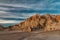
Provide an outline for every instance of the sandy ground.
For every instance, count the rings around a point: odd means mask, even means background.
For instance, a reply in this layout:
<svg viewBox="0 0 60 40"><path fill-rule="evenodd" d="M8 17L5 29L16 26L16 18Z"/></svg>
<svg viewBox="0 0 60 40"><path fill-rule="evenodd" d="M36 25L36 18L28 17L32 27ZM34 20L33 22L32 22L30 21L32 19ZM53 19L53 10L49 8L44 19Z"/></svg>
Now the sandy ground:
<svg viewBox="0 0 60 40"><path fill-rule="evenodd" d="M24 32L25 33L21 32L0 32L0 40L60 40L60 31L53 31L49 32L32 32L30 33Z"/></svg>

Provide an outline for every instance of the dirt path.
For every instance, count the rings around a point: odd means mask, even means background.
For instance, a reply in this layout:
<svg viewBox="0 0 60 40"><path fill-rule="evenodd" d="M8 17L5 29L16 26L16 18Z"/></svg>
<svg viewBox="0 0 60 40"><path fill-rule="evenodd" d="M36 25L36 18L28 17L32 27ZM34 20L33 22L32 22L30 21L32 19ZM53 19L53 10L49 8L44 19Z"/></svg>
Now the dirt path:
<svg viewBox="0 0 60 40"><path fill-rule="evenodd" d="M0 36L0 40L60 40L60 31L51 31L53 32L49 32L37 33L30 33L24 32L26 33L19 32L7 33L3 34L5 33L1 33Z"/></svg>

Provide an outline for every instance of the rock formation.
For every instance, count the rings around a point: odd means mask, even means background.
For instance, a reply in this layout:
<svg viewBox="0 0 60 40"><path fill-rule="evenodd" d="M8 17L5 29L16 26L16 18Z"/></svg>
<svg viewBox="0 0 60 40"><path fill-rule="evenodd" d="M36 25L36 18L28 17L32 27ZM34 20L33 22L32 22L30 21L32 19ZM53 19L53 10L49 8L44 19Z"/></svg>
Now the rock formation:
<svg viewBox="0 0 60 40"><path fill-rule="evenodd" d="M28 32L41 30L48 31L56 30L60 30L60 15L49 15L51 14L41 15L37 14L32 16L31 17L26 19L25 21L20 23L20 24L12 26L12 27L9 28L12 30L19 30L24 32Z"/></svg>

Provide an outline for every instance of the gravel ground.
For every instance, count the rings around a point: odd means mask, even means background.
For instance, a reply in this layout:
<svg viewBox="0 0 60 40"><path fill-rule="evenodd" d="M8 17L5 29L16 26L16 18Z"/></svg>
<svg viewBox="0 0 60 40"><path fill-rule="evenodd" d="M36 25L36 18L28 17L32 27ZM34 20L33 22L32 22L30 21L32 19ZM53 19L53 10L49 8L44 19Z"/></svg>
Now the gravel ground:
<svg viewBox="0 0 60 40"><path fill-rule="evenodd" d="M49 32L30 32L32 33L24 32L0 32L0 40L60 40L60 31L53 31Z"/></svg>

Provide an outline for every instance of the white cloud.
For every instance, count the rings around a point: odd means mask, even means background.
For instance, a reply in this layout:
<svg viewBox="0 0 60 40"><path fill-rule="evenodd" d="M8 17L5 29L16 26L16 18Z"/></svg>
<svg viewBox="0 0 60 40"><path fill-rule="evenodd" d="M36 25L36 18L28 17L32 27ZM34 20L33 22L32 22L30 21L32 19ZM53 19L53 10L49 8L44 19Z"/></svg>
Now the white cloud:
<svg viewBox="0 0 60 40"><path fill-rule="evenodd" d="M5 3L0 3L0 5L9 6L15 7L19 7L30 8L28 5L22 4L5 4L7 3L3 4Z"/></svg>
<svg viewBox="0 0 60 40"><path fill-rule="evenodd" d="M0 11L0 14L6 14L10 12Z"/></svg>
<svg viewBox="0 0 60 40"><path fill-rule="evenodd" d="M0 18L0 24L9 23L19 23L23 21L24 20L20 21L10 20L1 20Z"/></svg>
<svg viewBox="0 0 60 40"><path fill-rule="evenodd" d="M55 2L53 3L54 0L45 0L34 4L32 3L32 4L24 4L22 3L22 4L6 4L6 3L0 3L0 5L4 5L4 6L11 6L11 7L23 7L23 8L28 8L28 9L30 8L35 10L60 10L60 9L54 8L55 6L60 4L60 2ZM10 8L0 7L1 10L5 10L5 11L0 11L0 17L15 17L15 18L21 18L20 15L24 16L22 18L26 17L26 16L30 16L37 13L20 13L20 14L17 13L15 14L10 12L6 12L6 10L13 10L14 9L14 10L16 10L13 8L13 9ZM3 14L3 13L5 13ZM4 16L4 15L6 15ZM51 2L52 2L52 3ZM48 7L47 6L48 6ZM17 15L18 14L18 15Z"/></svg>
<svg viewBox="0 0 60 40"><path fill-rule="evenodd" d="M10 10L8 8L0 7L0 10Z"/></svg>

